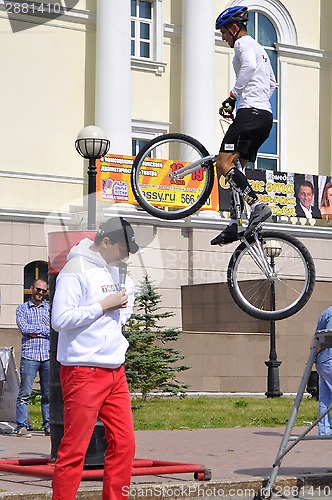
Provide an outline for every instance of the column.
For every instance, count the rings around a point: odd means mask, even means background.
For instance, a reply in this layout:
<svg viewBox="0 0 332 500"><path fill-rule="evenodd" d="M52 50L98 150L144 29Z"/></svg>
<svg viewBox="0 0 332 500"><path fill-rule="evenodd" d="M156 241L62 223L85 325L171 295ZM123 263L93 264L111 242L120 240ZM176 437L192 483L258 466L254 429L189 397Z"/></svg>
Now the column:
<svg viewBox="0 0 332 500"><path fill-rule="evenodd" d="M110 152L117 154L131 154L131 62L130 4L129 0L98 0L96 18L96 125L102 128L111 142Z"/></svg>
<svg viewBox="0 0 332 500"><path fill-rule="evenodd" d="M181 114L181 132L194 136L212 153L216 152L216 140L215 133L218 116L215 101L215 23L214 0L183 0L182 7L182 72L181 101L182 105Z"/></svg>

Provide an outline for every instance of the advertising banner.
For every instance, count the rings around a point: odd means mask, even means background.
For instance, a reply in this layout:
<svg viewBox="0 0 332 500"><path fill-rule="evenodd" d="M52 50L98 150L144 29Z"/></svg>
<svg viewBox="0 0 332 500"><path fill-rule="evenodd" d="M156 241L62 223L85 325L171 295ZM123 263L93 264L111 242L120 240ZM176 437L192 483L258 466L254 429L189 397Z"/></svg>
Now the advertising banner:
<svg viewBox="0 0 332 500"><path fill-rule="evenodd" d="M286 173L267 170L258 170L246 169L245 173L251 186L258 196L261 201L268 203L272 211L273 215L293 217L299 217L321 219L332 219L332 177L320 176L308 174ZM219 202L220 210L228 211L230 204L230 189L223 176L219 176Z"/></svg>
<svg viewBox="0 0 332 500"><path fill-rule="evenodd" d="M96 182L97 188L97 200L102 201L136 204L136 201L132 192L130 184L130 178L133 161L133 156L107 155L106 156L97 161L97 178Z"/></svg>
<svg viewBox="0 0 332 500"><path fill-rule="evenodd" d="M192 204L196 196L202 191L203 179L202 172L199 170L182 179L173 182L169 177L168 173L182 167L186 163L180 163L169 160L152 159L147 158L143 165L146 166L145 176L143 190L144 188L146 198L150 198L154 205L172 207L185 207ZM97 200L102 201L137 204L132 192L130 180L131 170L134 159L132 156L107 155L97 163ZM218 187L216 182L208 200L201 209L218 211Z"/></svg>
<svg viewBox="0 0 332 500"><path fill-rule="evenodd" d="M258 195L260 200L269 204L274 215L278 216L332 219L332 177L266 170L245 169L245 173L253 189ZM167 160L147 158L144 164L146 167L144 188L146 197L150 197L155 205L171 207L185 207L191 204L202 188L202 174L200 170L180 180L172 181L168 175L170 171L180 168L185 164ZM104 202L137 204L131 188L130 180L132 165L134 160L133 156L114 155L109 154L97 162L97 199ZM215 182L211 195L202 209L217 211L230 211L230 189L223 176L218 175L218 182Z"/></svg>

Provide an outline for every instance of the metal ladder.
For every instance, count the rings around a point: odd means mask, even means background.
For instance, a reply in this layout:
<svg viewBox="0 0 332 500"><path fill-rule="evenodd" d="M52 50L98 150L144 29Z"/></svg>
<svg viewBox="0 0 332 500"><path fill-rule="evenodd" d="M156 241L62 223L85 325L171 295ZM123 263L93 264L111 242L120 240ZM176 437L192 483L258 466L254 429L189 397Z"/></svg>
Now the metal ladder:
<svg viewBox="0 0 332 500"><path fill-rule="evenodd" d="M317 330L314 335L307 363L299 387L291 412L290 417L283 436L272 470L271 475L263 489L255 495L254 500L260 500L272 497L274 486L282 460L288 452L292 450L301 440L321 440L332 439L332 435L317 436L306 436L325 416L332 408L332 403L324 413L318 418L300 435L295 437L291 437L291 433L310 375L313 365L314 365L318 349L321 348L332 347L332 330ZM289 445L289 441L294 441Z"/></svg>

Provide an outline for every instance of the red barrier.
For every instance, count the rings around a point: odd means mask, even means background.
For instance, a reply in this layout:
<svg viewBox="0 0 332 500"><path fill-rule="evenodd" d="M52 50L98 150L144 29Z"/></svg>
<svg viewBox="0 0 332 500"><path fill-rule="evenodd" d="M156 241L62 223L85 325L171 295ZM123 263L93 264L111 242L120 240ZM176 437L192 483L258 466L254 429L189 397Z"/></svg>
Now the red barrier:
<svg viewBox="0 0 332 500"><path fill-rule="evenodd" d="M194 478L198 480L211 480L211 471L201 464L188 464L180 462L173 462L135 458L132 472L132 476L169 474L190 473L194 473ZM22 475L53 478L54 464L47 458L34 458L32 459L20 459L0 460L0 471L5 472L16 473ZM88 469L83 471L82 480L102 480L104 471L101 469Z"/></svg>

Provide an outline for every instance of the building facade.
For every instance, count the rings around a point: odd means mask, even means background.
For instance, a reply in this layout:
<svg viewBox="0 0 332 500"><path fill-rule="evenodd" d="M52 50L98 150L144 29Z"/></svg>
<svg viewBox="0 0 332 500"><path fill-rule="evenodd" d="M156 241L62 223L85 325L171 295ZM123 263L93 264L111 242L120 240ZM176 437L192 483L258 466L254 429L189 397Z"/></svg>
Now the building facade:
<svg viewBox="0 0 332 500"><path fill-rule="evenodd" d="M73 8L64 6L65 2L53 2L41 5L0 1L0 40L4 74L0 84L3 100L0 128L3 145L0 167L0 280L1 300L0 345L19 345L15 320L15 307L22 302L32 277L45 272L49 255L48 233L65 229L85 230L87 218L87 165L77 153L74 144L78 133L86 125L95 124L102 128L111 142L111 153L125 155L135 155L144 142L162 133L181 132L197 137L212 153L218 151L223 133L219 123L218 107L228 94L234 77L231 65L232 51L214 29L215 18L227 6L240 4L248 6L250 13L249 30L267 49L275 70L278 85L273 101L274 125L270 140L260 152L256 167L287 172L331 176L332 68L332 38L328 25L332 12L331 0L305 0L301 2L270 0L203 0L78 0ZM142 255L132 257L132 275L137 282L146 272L154 279L162 295L164 308L176 312L169 324L182 327L181 286L225 281L226 269L232 246L222 250L209 247L209 241L227 222L227 213L205 212L175 223L154 220L134 206L99 202L97 208L97 223L115 213L125 214L136 228L138 240L144 248ZM193 367L191 372L183 375L189 382L198 371L192 390L248 390L243 379L234 382L235 375L225 366L224 382L217 381L221 366L202 359L213 354L215 340L193 342L194 334L183 333L183 349ZM332 232L328 222L298 221L279 220L273 227L293 232L305 242L315 258L318 278L327 287L331 277L330 240ZM298 333L300 350L297 373L301 372L307 353L302 334L308 336L308 347L319 314L330 301L320 299L308 318L308 329ZM297 377L281 366L281 376L288 390L295 390ZM257 341L259 357L267 357L268 335L266 331ZM288 330L291 320L286 320L278 324L282 344ZM235 343L240 341L237 332L247 343L249 333L240 331L231 333ZM253 379L257 376L254 361L247 360ZM207 365L215 371L203 380ZM203 347L209 350L199 358L195 357ZM219 351L223 349L223 336L219 334ZM263 371L262 378L255 390L263 390Z"/></svg>

